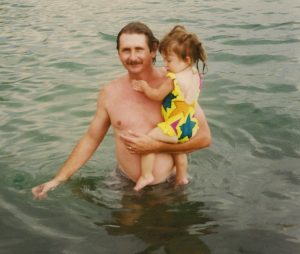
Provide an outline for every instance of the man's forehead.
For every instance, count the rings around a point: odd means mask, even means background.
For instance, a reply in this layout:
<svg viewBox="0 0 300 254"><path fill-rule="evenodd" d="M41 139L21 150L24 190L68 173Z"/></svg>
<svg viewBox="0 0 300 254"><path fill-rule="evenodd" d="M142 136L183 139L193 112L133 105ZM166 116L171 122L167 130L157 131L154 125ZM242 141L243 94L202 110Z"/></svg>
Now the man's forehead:
<svg viewBox="0 0 300 254"><path fill-rule="evenodd" d="M123 33L120 37L119 42L120 40L120 47L128 46L131 45L135 44L136 45L143 45L147 46L147 40L146 35L142 34L134 33Z"/></svg>

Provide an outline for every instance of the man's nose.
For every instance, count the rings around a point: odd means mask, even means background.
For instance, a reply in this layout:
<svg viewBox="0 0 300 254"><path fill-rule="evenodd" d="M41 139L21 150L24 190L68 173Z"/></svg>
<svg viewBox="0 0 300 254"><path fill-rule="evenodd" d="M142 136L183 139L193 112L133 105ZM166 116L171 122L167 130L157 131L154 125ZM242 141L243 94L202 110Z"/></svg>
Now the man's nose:
<svg viewBox="0 0 300 254"><path fill-rule="evenodd" d="M137 55L136 52L132 51L129 56L130 60L136 60L137 59Z"/></svg>

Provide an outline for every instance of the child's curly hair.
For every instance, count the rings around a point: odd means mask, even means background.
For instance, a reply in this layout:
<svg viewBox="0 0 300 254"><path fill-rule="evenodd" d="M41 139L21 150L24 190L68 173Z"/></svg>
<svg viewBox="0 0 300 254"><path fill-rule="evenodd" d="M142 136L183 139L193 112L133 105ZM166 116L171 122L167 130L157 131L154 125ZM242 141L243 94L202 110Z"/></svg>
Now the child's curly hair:
<svg viewBox="0 0 300 254"><path fill-rule="evenodd" d="M179 58L185 61L188 56L191 60L191 64L196 64L198 70L199 59L203 64L203 72L207 66L207 55L202 43L199 39L196 34L187 32L187 31L182 25L177 25L167 34L163 38L160 43L159 48L159 52L167 56L171 53L175 53Z"/></svg>

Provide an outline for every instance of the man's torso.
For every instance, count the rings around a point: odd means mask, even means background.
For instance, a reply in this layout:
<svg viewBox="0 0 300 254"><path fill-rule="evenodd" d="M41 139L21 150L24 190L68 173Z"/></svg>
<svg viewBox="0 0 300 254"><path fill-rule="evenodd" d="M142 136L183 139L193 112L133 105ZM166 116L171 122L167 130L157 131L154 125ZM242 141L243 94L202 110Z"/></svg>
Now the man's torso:
<svg viewBox="0 0 300 254"><path fill-rule="evenodd" d="M147 133L157 125L157 123L162 121L161 110L161 102L148 99L145 95L132 89L128 76L127 75L121 77L114 81L106 87L107 96L105 105L114 131L116 144L116 153L119 166L129 178L136 181L140 175L141 171L140 163L140 155L131 154L117 135L122 133L126 134L129 130L138 133ZM173 168L173 161L171 155L167 154L157 154L153 172L155 179L155 183L164 182L172 172ZM154 82L160 85L166 77L162 71Z"/></svg>

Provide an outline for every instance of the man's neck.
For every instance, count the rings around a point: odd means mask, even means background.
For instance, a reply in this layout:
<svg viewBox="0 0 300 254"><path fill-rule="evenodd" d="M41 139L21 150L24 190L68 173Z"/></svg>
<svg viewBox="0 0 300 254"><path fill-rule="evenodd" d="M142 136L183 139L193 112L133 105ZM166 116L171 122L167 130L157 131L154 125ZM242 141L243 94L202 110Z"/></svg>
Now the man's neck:
<svg viewBox="0 0 300 254"><path fill-rule="evenodd" d="M142 73L136 74L132 73L128 73L129 79L132 80L144 80L148 82L150 82L155 78L157 70L156 69L154 66L150 66L152 67L148 69L150 70L145 71Z"/></svg>

